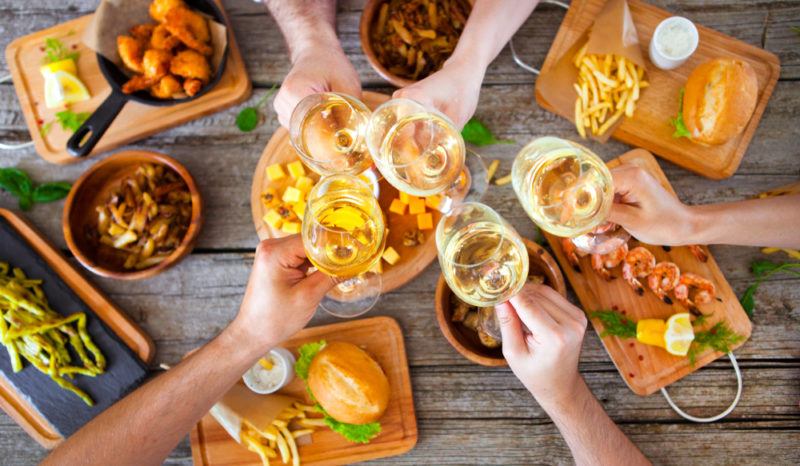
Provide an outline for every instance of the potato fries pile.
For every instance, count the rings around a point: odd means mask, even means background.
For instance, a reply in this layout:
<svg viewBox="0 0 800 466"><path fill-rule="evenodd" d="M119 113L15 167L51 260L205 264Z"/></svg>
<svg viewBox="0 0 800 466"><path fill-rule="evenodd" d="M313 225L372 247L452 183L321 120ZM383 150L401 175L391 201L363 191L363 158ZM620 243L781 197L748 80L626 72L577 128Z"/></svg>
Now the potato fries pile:
<svg viewBox="0 0 800 466"><path fill-rule="evenodd" d="M649 83L644 80L644 69L622 56L609 54L601 55L586 53L588 42L576 54L573 60L574 65L579 69L578 81L573 85L578 95L575 104L575 125L582 138L586 138L586 128L590 129L593 135L601 136L623 116L632 117L642 89L648 87Z"/></svg>
<svg viewBox="0 0 800 466"><path fill-rule="evenodd" d="M258 430L246 421L243 422L240 437L242 444L260 457L264 466L269 466L271 458L280 458L284 464L300 465L300 458L295 440L299 437L313 433L316 427L325 427L323 418L307 418L307 413L319 414L315 407L295 402L278 415L271 425L263 431ZM290 424L301 426L294 430L290 430Z"/></svg>

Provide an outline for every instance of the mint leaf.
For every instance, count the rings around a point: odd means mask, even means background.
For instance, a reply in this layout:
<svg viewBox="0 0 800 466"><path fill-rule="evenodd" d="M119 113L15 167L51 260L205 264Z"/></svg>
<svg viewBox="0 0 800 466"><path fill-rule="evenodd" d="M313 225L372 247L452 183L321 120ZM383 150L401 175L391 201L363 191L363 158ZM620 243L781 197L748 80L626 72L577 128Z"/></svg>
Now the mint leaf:
<svg viewBox="0 0 800 466"><path fill-rule="evenodd" d="M326 344L326 340L321 340L319 341L305 344L298 348L299 357L298 357L294 367L296 373L302 380L307 380L309 368L312 361L316 354L324 348Z"/></svg>
<svg viewBox="0 0 800 466"><path fill-rule="evenodd" d="M256 104L255 106L250 107L246 107L240 111L236 118L236 125L239 130L243 132L249 132L253 130L257 127L259 120L259 110L266 102L269 97L272 96L277 88L277 84L274 84L269 90Z"/></svg>
<svg viewBox="0 0 800 466"><path fill-rule="evenodd" d="M685 88L681 88L679 95L679 110L677 116L673 119L669 119L670 123L675 129L675 130L672 136L674 138L678 138L685 137L691 140L691 134L687 128L684 121L683 112L683 101L685 90Z"/></svg>
<svg viewBox="0 0 800 466"><path fill-rule="evenodd" d="M471 118L465 125L461 132L463 139L467 142L476 146L480 147L493 144L513 144L516 142L512 140L498 140L484 124L475 118Z"/></svg>
<svg viewBox="0 0 800 466"><path fill-rule="evenodd" d="M8 168L0 168L0 189L5 190L17 198L30 197L33 190L33 182L27 173L19 169L10 167Z"/></svg>
<svg viewBox="0 0 800 466"><path fill-rule="evenodd" d="M46 203L56 201L62 199L68 195L72 185L66 182L53 182L39 185L34 190L32 194L32 200L37 203Z"/></svg>

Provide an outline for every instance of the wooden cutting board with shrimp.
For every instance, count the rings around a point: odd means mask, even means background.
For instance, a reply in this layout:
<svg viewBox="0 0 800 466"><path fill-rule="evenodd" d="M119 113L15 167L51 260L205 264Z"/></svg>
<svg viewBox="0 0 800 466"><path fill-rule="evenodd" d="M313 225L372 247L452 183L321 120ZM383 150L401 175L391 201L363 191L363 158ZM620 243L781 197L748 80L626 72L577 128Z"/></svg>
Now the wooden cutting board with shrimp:
<svg viewBox="0 0 800 466"><path fill-rule="evenodd" d="M571 265L566 256L560 238L545 234L567 278L587 313L603 310L615 310L634 323L642 319L667 319L674 314L689 311L686 304L678 301L674 292L667 293L669 305L648 288L647 278L642 278L643 290L641 295L623 279L621 265L610 269L612 280L607 280L592 268L590 256L579 258L579 271ZM705 348L696 353L694 364L688 357L674 356L662 348L641 343L634 338L622 338L607 336L601 339L612 360L627 384L637 395L648 395L674 382L724 355L724 353ZM731 350L741 345L751 335L751 324L734 292L706 247L699 247L708 257L704 263L687 247L675 247L667 248L640 243L632 238L629 242L630 251L638 246L644 247L654 255L657 262L671 262L677 265L681 274L693 274L711 282L715 290L714 297L706 304L696 289L689 296L696 301L693 311L704 315L702 325L695 324L695 332L706 330L721 322L741 337ZM652 174L668 189L675 194L653 155L642 149L635 149L608 163L609 169L624 164L637 165ZM598 318L590 318L597 334L603 333L603 325Z"/></svg>

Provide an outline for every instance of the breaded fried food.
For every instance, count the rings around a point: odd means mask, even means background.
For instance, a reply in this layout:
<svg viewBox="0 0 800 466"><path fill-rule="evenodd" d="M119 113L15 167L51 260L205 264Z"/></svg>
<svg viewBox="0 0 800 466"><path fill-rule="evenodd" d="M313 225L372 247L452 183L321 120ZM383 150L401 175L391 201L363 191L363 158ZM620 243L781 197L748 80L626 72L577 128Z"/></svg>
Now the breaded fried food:
<svg viewBox="0 0 800 466"><path fill-rule="evenodd" d="M129 31L130 35L135 38L144 41L149 41L153 32L156 26L152 24L140 24L132 27Z"/></svg>
<svg viewBox="0 0 800 466"><path fill-rule="evenodd" d="M185 5L184 0L153 0L150 6L149 11L151 17L160 23L165 22L167 13L172 9L178 7L184 7Z"/></svg>
<svg viewBox="0 0 800 466"><path fill-rule="evenodd" d="M170 64L170 71L172 74L186 78L192 78L200 80L204 84L209 81L211 72L209 63L205 57L196 51L192 50L183 50L175 55Z"/></svg>
<svg viewBox="0 0 800 466"><path fill-rule="evenodd" d="M179 39L171 34L164 24L158 24L154 29L150 38L150 47L157 49L171 51L181 43Z"/></svg>
<svg viewBox="0 0 800 466"><path fill-rule="evenodd" d="M170 66L173 56L171 52L165 50L153 49L149 49L144 53L143 60L144 77L157 81L166 75L170 70Z"/></svg>
<svg viewBox="0 0 800 466"><path fill-rule="evenodd" d="M191 97L199 93L202 87L203 83L198 79L193 78L189 78L184 80L183 85L183 89L185 93Z"/></svg>
<svg viewBox="0 0 800 466"><path fill-rule="evenodd" d="M123 35L117 37L118 52L124 65L132 71L139 73L143 73L144 72L142 60L145 48L145 44L142 40L129 36Z"/></svg>
<svg viewBox="0 0 800 466"><path fill-rule="evenodd" d="M173 75L167 74L160 79L157 84L153 85L150 89L150 92L154 97L162 99L168 99L173 98L173 96L181 92L182 88L180 81Z"/></svg>
<svg viewBox="0 0 800 466"><path fill-rule="evenodd" d="M127 94L131 94L139 91L146 90L153 86L157 81L157 80L150 78L146 78L145 76L137 74L131 77L121 88L123 93Z"/></svg>
<svg viewBox="0 0 800 466"><path fill-rule="evenodd" d="M209 44L210 38L210 33L207 19L198 13L186 7L177 7L167 11L165 24L169 32L188 47L197 51L204 55L211 55L213 51Z"/></svg>

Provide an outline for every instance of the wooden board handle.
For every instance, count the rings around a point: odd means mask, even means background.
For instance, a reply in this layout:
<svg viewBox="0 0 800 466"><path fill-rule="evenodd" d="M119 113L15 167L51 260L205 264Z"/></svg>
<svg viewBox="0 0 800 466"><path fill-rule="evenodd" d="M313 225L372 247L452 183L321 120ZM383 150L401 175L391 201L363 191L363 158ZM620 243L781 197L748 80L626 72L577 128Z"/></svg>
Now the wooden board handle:
<svg viewBox="0 0 800 466"><path fill-rule="evenodd" d="M70 154L75 157L85 157L90 153L110 126L127 102L129 97L121 93L113 91L106 99L69 139L67 143L67 149Z"/></svg>

